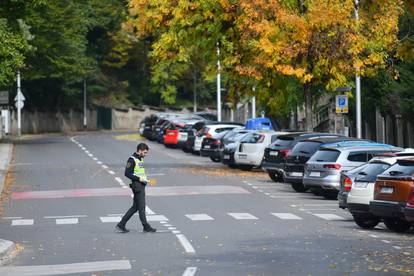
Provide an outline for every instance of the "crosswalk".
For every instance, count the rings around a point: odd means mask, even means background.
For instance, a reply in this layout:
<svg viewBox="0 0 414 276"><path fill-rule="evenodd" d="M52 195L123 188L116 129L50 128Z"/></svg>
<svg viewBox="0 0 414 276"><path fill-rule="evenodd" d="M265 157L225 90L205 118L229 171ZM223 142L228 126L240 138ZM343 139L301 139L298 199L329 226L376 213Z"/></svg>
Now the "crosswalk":
<svg viewBox="0 0 414 276"><path fill-rule="evenodd" d="M48 220L53 219L56 225L74 225L79 224L88 220L97 220L101 223L118 223L121 219L122 215L118 214L105 215L107 216L92 217L92 218L85 215L79 216L45 217L37 219L17 218L3 219L2 223L7 223L9 220L11 226L15 227L34 226L37 221L40 225L44 223L40 220ZM306 219L319 219L327 221L345 221L350 220L336 214L326 213L312 213L305 217L301 215L290 213L270 213L270 215L279 220L294 221L302 221ZM259 217L249 213L243 212L238 213L234 212L225 213L225 216L230 219L237 220L251 220L256 221L261 219ZM217 219L210 215L205 213L194 213L190 214L185 214L184 217L191 221L213 221ZM151 222L167 222L170 220L166 216L157 214L147 214L147 220Z"/></svg>

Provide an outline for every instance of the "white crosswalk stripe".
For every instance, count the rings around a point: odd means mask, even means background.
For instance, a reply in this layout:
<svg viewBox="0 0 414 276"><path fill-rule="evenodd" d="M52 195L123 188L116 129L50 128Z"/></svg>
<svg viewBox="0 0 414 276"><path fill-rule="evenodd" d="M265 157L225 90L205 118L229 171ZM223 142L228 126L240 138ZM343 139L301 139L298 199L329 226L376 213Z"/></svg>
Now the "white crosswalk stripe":
<svg viewBox="0 0 414 276"><path fill-rule="evenodd" d="M64 219L56 219L56 224L60 225L71 224L78 224L78 218L66 218Z"/></svg>
<svg viewBox="0 0 414 276"><path fill-rule="evenodd" d="M342 217L334 214L313 214L313 215L323 219L326 220L346 220Z"/></svg>
<svg viewBox="0 0 414 276"><path fill-rule="evenodd" d="M229 213L227 214L238 220L257 220L258 218L248 213Z"/></svg>
<svg viewBox="0 0 414 276"><path fill-rule="evenodd" d="M11 225L14 226L29 226L34 224L34 220L32 219L15 219L17 220L12 220L12 221Z"/></svg>
<svg viewBox="0 0 414 276"><path fill-rule="evenodd" d="M213 218L206 214L189 214L185 215L185 216L194 221L201 221L210 220L214 220Z"/></svg>
<svg viewBox="0 0 414 276"><path fill-rule="evenodd" d="M293 214L289 213L270 213L273 215L281 219L286 220L302 220L302 218Z"/></svg>
<svg viewBox="0 0 414 276"><path fill-rule="evenodd" d="M100 217L101 222L105 223L109 223L113 222L112 223L116 222L116 223L120 221L121 219L121 217L119 216L111 216L109 217Z"/></svg>

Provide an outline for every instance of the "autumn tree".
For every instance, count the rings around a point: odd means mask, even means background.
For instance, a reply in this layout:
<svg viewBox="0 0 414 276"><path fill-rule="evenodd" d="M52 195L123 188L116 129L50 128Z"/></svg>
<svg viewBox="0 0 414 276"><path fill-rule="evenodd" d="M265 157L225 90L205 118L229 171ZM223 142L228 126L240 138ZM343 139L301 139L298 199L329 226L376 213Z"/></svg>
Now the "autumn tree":
<svg viewBox="0 0 414 276"><path fill-rule="evenodd" d="M244 13L240 20L240 27L250 41L257 54L249 64L240 66L240 72L254 76L258 79L262 78L261 71L265 68L286 76L295 76L303 85L306 102L307 128L312 131L312 87L321 86L330 91L334 91L337 87L350 84L351 77L357 72L362 76L374 74L378 69L385 66L389 53L397 46L398 20L401 10L402 4L400 0L372 1L362 1L359 10L361 20L357 22L354 15L354 0L301 0L297 1L263 0L255 1L241 0L240 4Z"/></svg>

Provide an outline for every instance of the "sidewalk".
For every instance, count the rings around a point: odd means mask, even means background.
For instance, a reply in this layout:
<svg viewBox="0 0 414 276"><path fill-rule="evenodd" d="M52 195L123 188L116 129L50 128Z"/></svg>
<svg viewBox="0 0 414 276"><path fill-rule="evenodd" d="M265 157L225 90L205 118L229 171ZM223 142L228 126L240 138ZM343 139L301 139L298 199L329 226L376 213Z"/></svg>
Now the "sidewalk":
<svg viewBox="0 0 414 276"><path fill-rule="evenodd" d="M13 145L9 143L0 143L0 194L1 196L5 182L6 176L12 156L12 151ZM11 241L0 239L0 265L3 265L9 261L12 254L15 248L15 244Z"/></svg>

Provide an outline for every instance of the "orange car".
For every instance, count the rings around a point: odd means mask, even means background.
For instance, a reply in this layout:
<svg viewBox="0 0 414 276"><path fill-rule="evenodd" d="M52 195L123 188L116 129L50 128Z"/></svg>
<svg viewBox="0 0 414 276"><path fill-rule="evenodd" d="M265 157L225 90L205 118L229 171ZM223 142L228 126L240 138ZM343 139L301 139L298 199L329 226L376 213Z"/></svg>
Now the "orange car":
<svg viewBox="0 0 414 276"><path fill-rule="evenodd" d="M414 158L410 159L399 160L382 174L378 176L375 184L374 195L374 200L370 202L370 210L374 215L382 218L388 229L399 232L403 232L409 230L414 223Z"/></svg>

